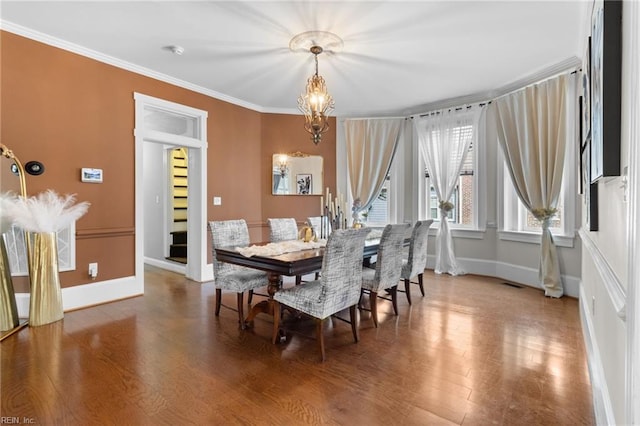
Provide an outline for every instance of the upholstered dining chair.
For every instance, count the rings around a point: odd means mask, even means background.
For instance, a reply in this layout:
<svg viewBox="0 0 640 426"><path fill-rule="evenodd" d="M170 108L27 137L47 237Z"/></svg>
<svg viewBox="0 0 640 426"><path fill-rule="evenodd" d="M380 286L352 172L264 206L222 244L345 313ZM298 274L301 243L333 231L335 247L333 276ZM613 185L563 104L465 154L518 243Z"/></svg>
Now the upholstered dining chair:
<svg viewBox="0 0 640 426"><path fill-rule="evenodd" d="M274 314L273 343L276 343L280 331L281 305L287 306L315 319L318 340L322 362L326 359L323 332L323 324L325 319L334 314L347 308L350 308L350 321L353 335L355 342L359 341L356 311L361 292L363 251L366 237L370 230L366 228L354 229L335 230L329 237L324 253L320 279L308 282L303 285L281 289L274 294Z"/></svg>
<svg viewBox="0 0 640 426"><path fill-rule="evenodd" d="M377 301L379 293L383 290L388 290L391 295L391 299L395 315L398 315L397 298L397 286L399 282L403 256L402 255L402 248L405 237L410 227L410 224L399 224L395 225L387 225L384 229L381 236L376 258L375 269L367 267L363 268L362 286L362 293L369 292L371 316L375 327L378 327Z"/></svg>
<svg viewBox="0 0 640 426"><path fill-rule="evenodd" d="M408 257L402 260L401 277L404 281L405 287L405 292L409 306L412 303L411 298L410 284L413 283L419 285L423 298L425 294L423 283L423 273L426 268L427 258L427 248L428 232L433 220L417 221L412 231L408 254ZM412 282L411 278L418 276L418 283Z"/></svg>
<svg viewBox="0 0 640 426"><path fill-rule="evenodd" d="M267 221L270 231L270 241L275 242L295 240L299 239L297 223L294 218L268 218ZM302 282L302 277L298 275L295 278L295 284L298 285Z"/></svg>
<svg viewBox="0 0 640 426"><path fill-rule="evenodd" d="M243 295L245 291L249 291L249 304L251 300L253 290L268 285L267 273L249 268L218 261L215 252L215 248L244 247L249 245L249 236L247 224L243 218L238 220L216 221L209 222L212 240L212 251L214 274L214 284L216 289L215 304L215 315L219 317L222 295L222 290L237 292L237 308L239 321L242 329L245 328L243 305Z"/></svg>
<svg viewBox="0 0 640 426"><path fill-rule="evenodd" d="M299 236L298 235L298 227L295 218L268 218L267 221L269 226L270 232L270 242L277 242L291 240L297 240Z"/></svg>
<svg viewBox="0 0 640 426"><path fill-rule="evenodd" d="M308 217L307 220L308 224L312 227L317 237L321 239L321 236L326 239L330 234L332 230L331 225L327 216L316 216L314 217Z"/></svg>

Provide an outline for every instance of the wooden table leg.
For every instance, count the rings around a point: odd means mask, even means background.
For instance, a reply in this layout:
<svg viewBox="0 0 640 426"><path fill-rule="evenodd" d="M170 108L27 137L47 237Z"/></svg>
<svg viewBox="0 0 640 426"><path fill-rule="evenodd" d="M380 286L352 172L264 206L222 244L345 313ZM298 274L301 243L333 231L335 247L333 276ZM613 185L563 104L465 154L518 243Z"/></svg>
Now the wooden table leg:
<svg viewBox="0 0 640 426"><path fill-rule="evenodd" d="M253 321L258 313L265 313L272 316L274 315L274 305L273 296L277 290L281 289L282 283L282 278L279 274L268 272L268 279L269 283L267 289L269 297L267 300L264 300L253 306L245 320L246 326L251 327L253 326Z"/></svg>

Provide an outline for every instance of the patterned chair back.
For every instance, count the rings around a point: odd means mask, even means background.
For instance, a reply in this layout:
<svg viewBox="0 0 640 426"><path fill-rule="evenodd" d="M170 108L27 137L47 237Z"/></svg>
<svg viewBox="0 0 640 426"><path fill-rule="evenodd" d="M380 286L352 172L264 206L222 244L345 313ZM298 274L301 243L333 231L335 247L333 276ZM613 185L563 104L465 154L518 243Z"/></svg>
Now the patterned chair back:
<svg viewBox="0 0 640 426"><path fill-rule="evenodd" d="M411 270L409 274L403 275L407 278L413 277L424 272L427 262L427 249L428 231L434 220L425 220L423 221L418 221L413 228L409 250L407 266L407 270Z"/></svg>
<svg viewBox="0 0 640 426"><path fill-rule="evenodd" d="M298 240L298 229L296 221L294 218L270 218L267 220L270 230L270 241L275 242L291 240Z"/></svg>
<svg viewBox="0 0 640 426"><path fill-rule="evenodd" d="M321 318L325 317L348 307L355 305L359 301L362 282L362 266L364 245L366 237L370 230L369 228L335 230L329 237L324 254L320 281L322 288L320 300L324 314Z"/></svg>
<svg viewBox="0 0 640 426"><path fill-rule="evenodd" d="M237 220L215 221L209 222L212 239L212 253L214 272L214 276L220 277L238 270L238 266L228 263L216 261L215 248L236 247L245 247L249 245L250 241L248 229L245 219L239 219Z"/></svg>
<svg viewBox="0 0 640 426"><path fill-rule="evenodd" d="M402 268L402 248L405 237L410 227L410 224L399 224L393 225L389 224L384 229L380 239L380 243L377 254L376 267L374 280L378 282L380 289L388 288L398 284Z"/></svg>
<svg viewBox="0 0 640 426"><path fill-rule="evenodd" d="M321 228L325 230L323 231L328 235L324 235L325 240L330 235L332 230L331 225L328 219L328 217L324 216L323 217L319 216L309 217L308 216L307 221L312 228L313 228L315 233L318 238L321 238ZM324 228L321 226L324 221Z"/></svg>

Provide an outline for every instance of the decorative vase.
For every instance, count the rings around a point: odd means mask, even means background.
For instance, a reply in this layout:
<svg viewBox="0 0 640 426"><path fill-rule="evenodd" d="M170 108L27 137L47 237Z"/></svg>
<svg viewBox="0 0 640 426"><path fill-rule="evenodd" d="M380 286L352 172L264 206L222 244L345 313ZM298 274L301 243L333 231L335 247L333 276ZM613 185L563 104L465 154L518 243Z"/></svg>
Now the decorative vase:
<svg viewBox="0 0 640 426"><path fill-rule="evenodd" d="M61 320L64 316L63 312L62 297L58 269L57 236L56 232L31 232L27 234L31 242L31 256L29 264L31 287L29 326L40 326Z"/></svg>
<svg viewBox="0 0 640 426"><path fill-rule="evenodd" d="M0 332L11 330L19 325L19 320L14 290L11 275L9 268L9 263L4 240L4 239L0 233L0 319Z"/></svg>
<svg viewBox="0 0 640 426"><path fill-rule="evenodd" d="M317 240L314 229L307 223L305 221L305 226L300 230L299 234L299 238L303 240L304 242L308 242Z"/></svg>

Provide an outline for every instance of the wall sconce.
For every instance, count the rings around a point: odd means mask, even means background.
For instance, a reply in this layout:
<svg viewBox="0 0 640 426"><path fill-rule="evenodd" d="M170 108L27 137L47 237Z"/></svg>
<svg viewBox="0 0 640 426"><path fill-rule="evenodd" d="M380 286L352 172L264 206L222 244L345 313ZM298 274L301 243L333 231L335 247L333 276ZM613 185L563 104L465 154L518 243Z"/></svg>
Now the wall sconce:
<svg viewBox="0 0 640 426"><path fill-rule="evenodd" d="M281 177L285 177L288 173L289 172L288 159L287 155L284 155L284 154L279 156L278 164L277 164Z"/></svg>

